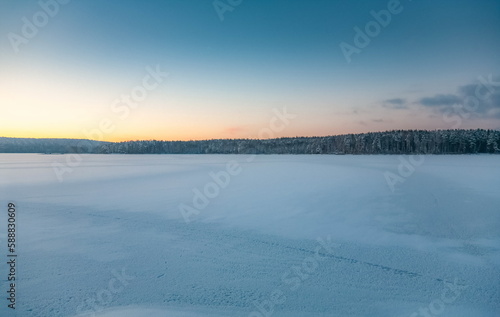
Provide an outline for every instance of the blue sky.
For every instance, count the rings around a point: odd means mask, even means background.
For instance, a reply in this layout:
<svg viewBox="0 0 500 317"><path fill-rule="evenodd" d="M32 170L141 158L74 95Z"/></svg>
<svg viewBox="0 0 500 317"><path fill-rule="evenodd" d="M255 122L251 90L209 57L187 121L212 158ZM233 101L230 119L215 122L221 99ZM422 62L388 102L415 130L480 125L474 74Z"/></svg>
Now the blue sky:
<svg viewBox="0 0 500 317"><path fill-rule="evenodd" d="M296 116L285 129L276 132L276 136L322 135L403 129L500 128L500 86L492 84L500 81L500 1L488 0L403 1L289 0L219 0L217 8L231 8L221 14L211 0L120 1L74 0L68 2L60 0L22 1L5 0L0 3L0 107L4 115L0 119L0 136L84 138L89 135L104 140L153 139L195 139L257 137L259 131L268 126L275 109L285 109ZM147 74L147 67L157 67L169 75L123 116L111 109L115 100L131 94ZM369 43L346 59L340 45L346 43L355 47L356 27L366 33L366 26L377 22L371 12L380 13L382 9L390 13L390 22L373 30ZM23 32L26 22L39 24L36 34L28 38ZM104 119L112 129L104 129L99 125ZM491 84L482 87L480 77Z"/></svg>

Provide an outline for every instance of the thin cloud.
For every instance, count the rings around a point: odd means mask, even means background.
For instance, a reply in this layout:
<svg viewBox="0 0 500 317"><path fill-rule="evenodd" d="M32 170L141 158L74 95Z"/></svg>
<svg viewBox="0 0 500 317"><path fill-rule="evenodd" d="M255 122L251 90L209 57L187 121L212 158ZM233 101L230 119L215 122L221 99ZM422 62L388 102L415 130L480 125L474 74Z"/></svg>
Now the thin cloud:
<svg viewBox="0 0 500 317"><path fill-rule="evenodd" d="M427 97L420 99L419 103L422 105L429 107L446 107L451 106L462 103L463 99L463 98L453 94L439 94L432 97Z"/></svg>
<svg viewBox="0 0 500 317"><path fill-rule="evenodd" d="M406 103L406 100L402 98L395 98L393 99L388 99L384 101L387 103L397 105L402 105Z"/></svg>
<svg viewBox="0 0 500 317"><path fill-rule="evenodd" d="M235 135L240 134L247 130L243 127L237 126L232 126L234 127L229 127L224 130L224 132L230 135Z"/></svg>
<svg viewBox="0 0 500 317"><path fill-rule="evenodd" d="M383 106L387 108L396 109L408 109L408 107L406 103L406 99L400 98L395 98L393 99L389 99L385 100Z"/></svg>

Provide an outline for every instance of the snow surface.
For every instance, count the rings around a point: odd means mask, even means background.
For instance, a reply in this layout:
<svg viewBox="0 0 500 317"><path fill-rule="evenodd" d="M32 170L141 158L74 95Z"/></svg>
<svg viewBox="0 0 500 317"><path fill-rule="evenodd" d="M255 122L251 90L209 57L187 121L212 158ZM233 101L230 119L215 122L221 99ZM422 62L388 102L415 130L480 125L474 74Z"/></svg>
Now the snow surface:
<svg viewBox="0 0 500 317"><path fill-rule="evenodd" d="M69 155L0 154L0 230L2 294L6 294L6 204L11 201L17 204L17 244L18 254L17 307L14 314L7 306L5 295L0 301L0 316L179 316L186 317L209 316L425 316L425 311L431 316L500 316L500 157L492 155L448 156L425 156L424 161L391 190L384 175L388 172L398 175L399 156L306 156L278 155L253 157L244 155L82 155L79 164ZM201 191L214 180L209 174L226 171L231 160L235 172L226 186L186 222L178 206L192 206L196 188ZM52 165L56 161L69 170L60 183Z"/></svg>

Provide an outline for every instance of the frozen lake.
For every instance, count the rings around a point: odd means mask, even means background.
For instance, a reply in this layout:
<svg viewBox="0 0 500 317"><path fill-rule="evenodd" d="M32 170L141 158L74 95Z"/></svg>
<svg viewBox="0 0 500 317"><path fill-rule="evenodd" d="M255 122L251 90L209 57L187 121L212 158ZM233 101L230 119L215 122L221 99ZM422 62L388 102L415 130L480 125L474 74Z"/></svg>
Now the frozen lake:
<svg viewBox="0 0 500 317"><path fill-rule="evenodd" d="M7 291L7 203L15 202L17 213L17 300L15 314L7 307L8 301L2 296L0 316L245 316L254 317L287 316L500 316L500 156L490 155L452 156L330 156L162 155L81 155L0 154L0 197L2 209L0 221L2 295Z"/></svg>

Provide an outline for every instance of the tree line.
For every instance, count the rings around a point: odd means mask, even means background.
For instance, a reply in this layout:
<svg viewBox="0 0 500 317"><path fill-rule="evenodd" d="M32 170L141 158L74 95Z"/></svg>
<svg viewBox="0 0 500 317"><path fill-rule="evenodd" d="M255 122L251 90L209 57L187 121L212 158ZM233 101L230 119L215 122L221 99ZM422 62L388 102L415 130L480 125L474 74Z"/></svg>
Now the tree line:
<svg viewBox="0 0 500 317"><path fill-rule="evenodd" d="M316 137L291 137L271 139L221 139L190 141L169 141L145 140L118 142L105 142L89 140L65 139L40 139L0 138L0 153L82 153L105 154L463 154L486 153L500 153L500 131L494 130L474 129L476 130L398 130L379 132Z"/></svg>

